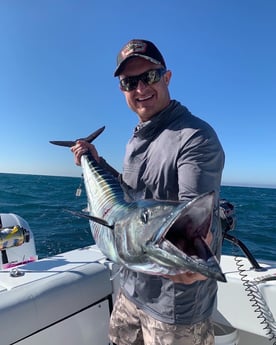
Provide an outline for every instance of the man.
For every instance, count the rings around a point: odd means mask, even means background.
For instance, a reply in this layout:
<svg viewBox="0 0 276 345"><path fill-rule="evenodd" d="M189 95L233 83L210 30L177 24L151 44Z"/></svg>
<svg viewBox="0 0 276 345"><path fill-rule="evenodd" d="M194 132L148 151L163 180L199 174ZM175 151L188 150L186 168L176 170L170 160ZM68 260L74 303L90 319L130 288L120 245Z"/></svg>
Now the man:
<svg viewBox="0 0 276 345"><path fill-rule="evenodd" d="M118 54L117 65L114 76L119 78L120 86L129 108L135 112L140 120L131 139L127 144L121 180L130 195L134 198L150 198L166 200L189 200L203 193L215 190L216 198L212 228L206 240L218 257L220 256L221 242L221 232L218 214L218 203L221 178L224 162L224 153L216 134L207 123L193 115L177 101L171 100L168 88L172 73L167 68L163 56L153 43L145 40L135 39L127 43ZM216 281L209 279L197 273L189 272L176 276L159 277L131 271L125 268L121 272L121 289L116 300L110 323L110 340L117 345L209 345L214 344L213 328L210 319L215 299L217 287ZM72 149L76 164L80 164L80 157L89 149L99 163L108 169L112 169L98 154L94 146L80 140Z"/></svg>

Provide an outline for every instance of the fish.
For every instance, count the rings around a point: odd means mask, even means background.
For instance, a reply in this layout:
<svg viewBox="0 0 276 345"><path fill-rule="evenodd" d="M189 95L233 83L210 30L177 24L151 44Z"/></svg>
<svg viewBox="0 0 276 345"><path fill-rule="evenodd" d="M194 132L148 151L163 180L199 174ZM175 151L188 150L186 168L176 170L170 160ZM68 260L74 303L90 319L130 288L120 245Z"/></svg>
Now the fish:
<svg viewBox="0 0 276 345"><path fill-rule="evenodd" d="M87 212L69 211L76 216L83 217L89 219L92 235L96 244L102 252L110 261L134 271L161 276L176 275L188 272L198 272L209 278L224 282L226 279L218 260L205 240L212 224L215 194L213 191L202 194L190 201L171 201L148 199L126 201L125 189L116 177L100 165L88 151L81 158L82 173L87 197ZM51 141L51 143L69 147L77 141ZM105 129L103 127L90 135L87 140L93 140Z"/></svg>

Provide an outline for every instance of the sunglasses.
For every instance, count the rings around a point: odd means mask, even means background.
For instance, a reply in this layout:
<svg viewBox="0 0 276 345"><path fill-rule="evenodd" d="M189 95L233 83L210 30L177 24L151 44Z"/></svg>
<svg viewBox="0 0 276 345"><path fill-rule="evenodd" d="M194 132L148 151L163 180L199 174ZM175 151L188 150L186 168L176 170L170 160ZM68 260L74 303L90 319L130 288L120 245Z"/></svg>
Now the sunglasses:
<svg viewBox="0 0 276 345"><path fill-rule="evenodd" d="M151 85L160 81L161 77L166 73L166 69L162 68L158 69L153 69L145 72L137 76L131 76L120 80L120 86L121 90L126 91L131 91L136 89L140 80L145 84L150 85Z"/></svg>

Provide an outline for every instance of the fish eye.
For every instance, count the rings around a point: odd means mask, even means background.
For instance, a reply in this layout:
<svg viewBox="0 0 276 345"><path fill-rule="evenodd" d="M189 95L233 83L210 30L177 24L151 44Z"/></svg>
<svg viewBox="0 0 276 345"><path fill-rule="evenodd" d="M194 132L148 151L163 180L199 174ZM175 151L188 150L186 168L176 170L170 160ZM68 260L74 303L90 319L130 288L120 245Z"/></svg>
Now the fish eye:
<svg viewBox="0 0 276 345"><path fill-rule="evenodd" d="M145 224L147 224L149 219L149 211L147 210L143 210L141 213L140 217L141 221Z"/></svg>

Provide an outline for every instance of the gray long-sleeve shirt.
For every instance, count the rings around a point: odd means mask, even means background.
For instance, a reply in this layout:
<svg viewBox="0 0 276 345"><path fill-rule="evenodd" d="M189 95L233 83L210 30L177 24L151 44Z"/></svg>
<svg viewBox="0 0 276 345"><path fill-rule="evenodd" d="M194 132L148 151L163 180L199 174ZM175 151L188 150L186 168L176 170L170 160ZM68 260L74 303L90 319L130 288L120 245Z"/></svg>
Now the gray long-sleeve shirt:
<svg viewBox="0 0 276 345"><path fill-rule="evenodd" d="M128 194L137 199L144 198L150 198L166 200L188 200L203 193L211 191L216 191L216 206L218 201L221 181L221 177L224 164L224 153L217 136L212 127L202 120L192 115L186 108L176 101L171 101L168 107L148 121L137 126L131 139L127 144L122 177L124 183L128 189ZM191 324L202 321L211 315L216 295L217 283L211 279L196 282L190 285L178 284L162 277L154 276L123 269L121 276L121 284L123 292L139 307L157 319L168 323ZM212 228L213 236L212 250L220 256L221 244L221 234L218 213L215 209Z"/></svg>

